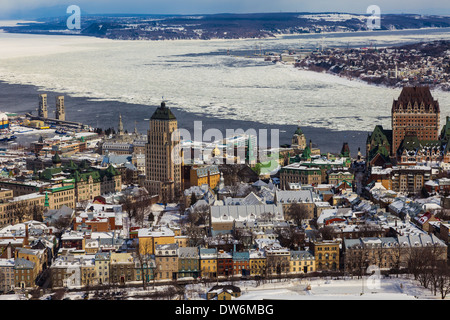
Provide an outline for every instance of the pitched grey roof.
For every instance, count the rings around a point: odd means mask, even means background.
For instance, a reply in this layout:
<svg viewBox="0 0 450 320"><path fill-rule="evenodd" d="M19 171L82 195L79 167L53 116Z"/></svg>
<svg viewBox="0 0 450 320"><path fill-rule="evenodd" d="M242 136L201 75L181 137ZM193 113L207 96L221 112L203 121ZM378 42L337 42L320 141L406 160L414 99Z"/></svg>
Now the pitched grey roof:
<svg viewBox="0 0 450 320"><path fill-rule="evenodd" d="M23 258L17 258L19 259L15 259L14 268L17 269L30 269L34 268L35 264L34 262L27 260Z"/></svg>
<svg viewBox="0 0 450 320"><path fill-rule="evenodd" d="M314 255L310 252L305 250L303 251L296 251L292 250L291 252L290 250L291 260L299 260L310 259L314 259Z"/></svg>
<svg viewBox="0 0 450 320"><path fill-rule="evenodd" d="M424 233L420 233L422 234L412 234L402 235L398 236L398 241L400 245L401 246L412 247L421 246L419 247L426 246L434 245L441 246L446 246L444 242L436 237L434 234L429 235Z"/></svg>
<svg viewBox="0 0 450 320"><path fill-rule="evenodd" d="M182 259L198 259L199 257L199 251L197 247L180 247L178 250L178 257Z"/></svg>
<svg viewBox="0 0 450 320"><path fill-rule="evenodd" d="M313 192L310 190L277 190L275 195L277 204L278 203L282 203L303 202L313 202L314 198L313 196Z"/></svg>
<svg viewBox="0 0 450 320"><path fill-rule="evenodd" d="M273 214L273 220L284 220L282 204L277 205L271 204L260 204L258 205L235 205L213 206L210 207L211 213L211 222L221 222L237 220L239 221L250 220L254 220L258 218L262 218L264 213L269 213Z"/></svg>

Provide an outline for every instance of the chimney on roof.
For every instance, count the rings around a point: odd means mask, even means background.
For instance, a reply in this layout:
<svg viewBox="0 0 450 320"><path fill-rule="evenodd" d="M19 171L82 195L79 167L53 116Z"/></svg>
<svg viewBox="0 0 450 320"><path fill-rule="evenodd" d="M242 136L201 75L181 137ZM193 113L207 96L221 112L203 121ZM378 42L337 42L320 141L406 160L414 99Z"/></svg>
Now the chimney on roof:
<svg viewBox="0 0 450 320"><path fill-rule="evenodd" d="M28 246L29 244L29 239L28 241L29 235L28 224L25 224L25 240L24 238L23 244L24 246Z"/></svg>

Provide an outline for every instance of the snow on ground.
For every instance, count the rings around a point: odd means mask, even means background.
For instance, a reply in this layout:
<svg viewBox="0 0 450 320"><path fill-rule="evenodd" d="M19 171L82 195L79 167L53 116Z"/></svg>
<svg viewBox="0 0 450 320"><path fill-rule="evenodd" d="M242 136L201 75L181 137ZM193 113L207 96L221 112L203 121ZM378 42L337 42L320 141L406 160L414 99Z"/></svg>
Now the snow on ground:
<svg viewBox="0 0 450 320"><path fill-rule="evenodd" d="M159 204L154 204L151 208L151 212L152 212L155 218L153 224L154 226L160 218L159 225L175 225L179 224L180 216L180 214L176 204L167 204L167 206L166 206Z"/></svg>
<svg viewBox="0 0 450 320"><path fill-rule="evenodd" d="M424 299L438 299L438 297L433 296L430 291L419 286L413 280L401 278L381 278L377 287L377 283L368 282L367 279L331 280L320 279L310 280L297 280L289 282L267 283L258 287L241 286L242 294L237 300L254 300L269 299L292 300L314 300L318 299L322 300L326 299L353 300L401 300ZM307 285L310 285L311 290L307 290Z"/></svg>
<svg viewBox="0 0 450 320"><path fill-rule="evenodd" d="M261 300L265 299L276 300L418 300L440 300L439 295L433 296L430 290L422 287L414 280L405 276L397 278L381 278L378 287L372 286L377 283L370 282L368 276L364 280L355 278L339 279L314 278L308 279L274 280L262 284L255 281L244 281L222 282L219 284L232 284L238 286L241 290L241 296L234 300ZM162 285L153 287L153 283L149 283L145 291L141 287L122 289L117 291L126 291L125 300L132 300L151 299L146 296L154 292L162 292L169 287ZM185 289L184 300L204 300L209 289L217 284L213 282L208 284L198 283L186 285ZM9 295L0 295L0 300L27 300L24 294L11 294ZM71 292L64 295L64 299L77 300L83 300L84 292ZM51 294L45 294L39 300L50 300ZM90 298L94 298L94 291L90 291ZM311 290L306 290L309 285ZM135 285L141 282L134 282Z"/></svg>
<svg viewBox="0 0 450 320"><path fill-rule="evenodd" d="M3 295L0 295L0 300L24 300L26 299L24 294L7 294Z"/></svg>

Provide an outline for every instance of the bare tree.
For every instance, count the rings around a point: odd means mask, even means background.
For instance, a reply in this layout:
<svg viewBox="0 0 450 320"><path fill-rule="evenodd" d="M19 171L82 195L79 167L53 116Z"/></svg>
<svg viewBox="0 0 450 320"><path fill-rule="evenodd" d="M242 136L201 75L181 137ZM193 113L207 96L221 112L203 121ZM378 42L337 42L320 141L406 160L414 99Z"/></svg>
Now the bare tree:
<svg viewBox="0 0 450 320"><path fill-rule="evenodd" d="M35 204L31 207L32 217L33 217L32 219L36 221L42 222L43 220L43 216L44 208L41 206Z"/></svg>
<svg viewBox="0 0 450 320"><path fill-rule="evenodd" d="M140 271L143 289L146 290L147 280L148 282L149 276L149 272L148 272L151 267L151 259L152 247L150 243L151 242L145 241L146 242L141 241L139 244L134 246L134 250L135 256L137 260L139 269Z"/></svg>
<svg viewBox="0 0 450 320"><path fill-rule="evenodd" d="M121 198L120 203L122 206L122 210L126 212L130 218L131 220L132 216L132 213L134 205L132 197L129 195L125 195L125 196Z"/></svg>
<svg viewBox="0 0 450 320"><path fill-rule="evenodd" d="M240 188L241 188L241 183L238 181L232 181L234 182L227 187L229 188L227 188L230 195L230 197L235 198L238 196Z"/></svg>
<svg viewBox="0 0 450 320"><path fill-rule="evenodd" d="M17 221L20 223L22 223L27 215L29 211L29 209L27 203L23 201L16 201L18 202L14 202L10 207L11 212L16 221Z"/></svg>
<svg viewBox="0 0 450 320"><path fill-rule="evenodd" d="M365 246L359 245L354 247L346 249L345 256L345 267L346 271L354 275L362 276L365 270L367 269L369 261L368 257L369 255L368 249Z"/></svg>
<svg viewBox="0 0 450 320"><path fill-rule="evenodd" d="M186 233L188 237L190 244L190 246L195 246L195 247L203 245L205 245L205 233L204 229L199 227L195 225L191 226L186 227Z"/></svg>
<svg viewBox="0 0 450 320"><path fill-rule="evenodd" d="M438 288L440 268L440 264L444 263L446 259L443 259L441 249L443 249L438 246L431 246L427 247L413 247L409 249L408 264L408 268L409 270L424 288L429 288L436 295Z"/></svg>
<svg viewBox="0 0 450 320"><path fill-rule="evenodd" d="M61 216L56 220L53 222L53 226L62 231L66 229L71 225L72 221L72 217L67 215L63 216Z"/></svg>
<svg viewBox="0 0 450 320"><path fill-rule="evenodd" d="M288 210L288 215L289 219L292 219L297 226L301 226L303 221L304 220L308 218L308 211L305 205L298 203L295 203L291 204Z"/></svg>
<svg viewBox="0 0 450 320"><path fill-rule="evenodd" d="M83 200L79 202L80 207L84 210L82 211L86 210L89 203L89 200Z"/></svg>
<svg viewBox="0 0 450 320"><path fill-rule="evenodd" d="M436 286L437 290L439 293L441 297L441 299L445 299L446 297L450 292L450 271L448 267L445 262L440 262L437 269Z"/></svg>
<svg viewBox="0 0 450 320"><path fill-rule="evenodd" d="M321 228L320 227L319 232L323 240L333 240L335 235L334 228L331 226L325 226Z"/></svg>
<svg viewBox="0 0 450 320"><path fill-rule="evenodd" d="M436 210L434 214L436 218L440 219L441 220L446 221L450 220L450 210L446 209L439 209L441 210Z"/></svg>
<svg viewBox="0 0 450 320"><path fill-rule="evenodd" d="M125 184L129 185L134 183L134 171L130 169L127 168L122 176L123 182Z"/></svg>
<svg viewBox="0 0 450 320"><path fill-rule="evenodd" d="M209 224L209 215L210 209L209 205L199 205L194 208L194 212L198 217L197 223L198 225Z"/></svg>
<svg viewBox="0 0 450 320"><path fill-rule="evenodd" d="M303 232L300 230L295 226L288 226L290 227L281 228L277 228L275 231L278 237L278 241L279 241L281 246L289 248L293 250L297 250L301 247L305 245Z"/></svg>

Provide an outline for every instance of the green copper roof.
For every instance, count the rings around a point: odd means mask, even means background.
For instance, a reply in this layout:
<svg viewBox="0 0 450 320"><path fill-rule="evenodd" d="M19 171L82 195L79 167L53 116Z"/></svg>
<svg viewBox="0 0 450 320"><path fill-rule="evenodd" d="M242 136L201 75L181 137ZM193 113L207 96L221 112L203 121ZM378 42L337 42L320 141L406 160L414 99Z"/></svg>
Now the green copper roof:
<svg viewBox="0 0 450 320"><path fill-rule="evenodd" d="M303 135L303 132L301 128L299 127L298 126L294 134L299 135Z"/></svg>
<svg viewBox="0 0 450 320"><path fill-rule="evenodd" d="M411 136L413 135L409 136L405 136L398 150L400 154L405 150L410 151L416 151L420 150L424 148L436 148L441 149L442 145L442 142L438 140L419 140L417 136Z"/></svg>
<svg viewBox="0 0 450 320"><path fill-rule="evenodd" d="M52 161L54 164L61 163L62 161L58 153L56 152L54 156L52 157Z"/></svg>
<svg viewBox="0 0 450 320"><path fill-rule="evenodd" d="M176 118L169 108L166 107L164 102L162 102L160 107L157 108L151 118L153 120L176 120Z"/></svg>
<svg viewBox="0 0 450 320"><path fill-rule="evenodd" d="M370 143L375 144L381 145L380 144L390 145L391 138L392 134L392 130L384 130L382 126L378 125L377 125L371 135L368 136L368 142L372 142Z"/></svg>
<svg viewBox="0 0 450 320"><path fill-rule="evenodd" d="M60 173L63 171L62 168L58 168L52 167L53 168L48 168L44 170L40 173L39 178L43 180L51 180L54 174Z"/></svg>
<svg viewBox="0 0 450 320"><path fill-rule="evenodd" d="M450 134L450 118L448 115L446 118L446 122L441 131L441 139L446 140L446 141L449 140Z"/></svg>
<svg viewBox="0 0 450 320"><path fill-rule="evenodd" d="M45 198L44 207L49 207L49 200L47 192L45 194Z"/></svg>
<svg viewBox="0 0 450 320"><path fill-rule="evenodd" d="M301 159L310 159L311 157L311 148L310 150L309 146L306 146L306 147L303 152L301 156Z"/></svg>

